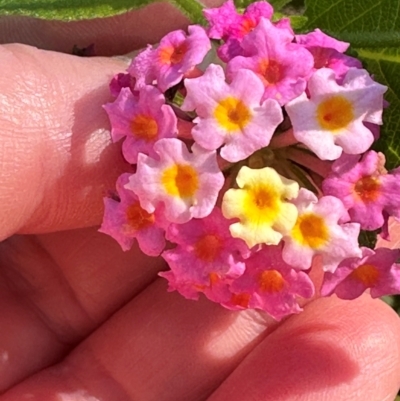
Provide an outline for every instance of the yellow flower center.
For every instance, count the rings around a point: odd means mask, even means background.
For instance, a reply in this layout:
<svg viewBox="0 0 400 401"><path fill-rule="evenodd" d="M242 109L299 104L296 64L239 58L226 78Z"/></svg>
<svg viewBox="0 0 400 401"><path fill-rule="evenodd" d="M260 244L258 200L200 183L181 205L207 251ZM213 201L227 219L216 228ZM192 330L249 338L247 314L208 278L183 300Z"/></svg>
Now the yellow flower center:
<svg viewBox="0 0 400 401"><path fill-rule="evenodd" d="M129 227L133 228L135 230L140 230L154 223L155 217L154 219L154 214L148 212L141 207L139 202L135 202L128 207L126 211L126 216Z"/></svg>
<svg viewBox="0 0 400 401"><path fill-rule="evenodd" d="M192 166L188 165L174 164L174 165L164 170L161 178L161 182L164 187L165 191L170 195L175 196L182 198L189 198L193 196L197 190L199 185L198 175L196 171Z"/></svg>
<svg viewBox="0 0 400 401"><path fill-rule="evenodd" d="M259 62L258 68L258 72L264 82L265 85L272 85L278 83L282 78L282 66L277 61L273 60L264 59Z"/></svg>
<svg viewBox="0 0 400 401"><path fill-rule="evenodd" d="M141 114L139 114L132 119L131 126L131 131L134 136L138 138L143 140L150 141L157 137L158 131L158 127L157 123L153 117Z"/></svg>
<svg viewBox="0 0 400 401"><path fill-rule="evenodd" d="M329 232L328 228L325 223L323 218L313 213L306 213L299 216L295 225L292 231L292 235L295 240L304 246L307 246L313 249L317 249L321 247L326 244L329 239Z"/></svg>
<svg viewBox="0 0 400 401"><path fill-rule="evenodd" d="M323 101L318 105L317 110L317 120L322 129L332 131L336 131L347 127L350 122L354 120L354 116L353 107L350 101L344 97L339 95L335 95Z"/></svg>
<svg viewBox="0 0 400 401"><path fill-rule="evenodd" d="M201 237L194 246L194 250L197 257L202 260L208 262L212 262L218 255L221 249L221 242L220 238L213 234L209 234Z"/></svg>
<svg viewBox="0 0 400 401"><path fill-rule="evenodd" d="M242 130L249 122L251 118L251 113L247 106L239 99L232 97L228 97L220 101L214 111L214 116L220 125L228 131L235 131Z"/></svg>
<svg viewBox="0 0 400 401"><path fill-rule="evenodd" d="M264 270L260 275L258 279L261 291L272 293L276 293L281 291L284 287L285 281L280 273L276 270Z"/></svg>
<svg viewBox="0 0 400 401"><path fill-rule="evenodd" d="M186 41L185 41L180 44L174 47L175 46L165 46L161 49L160 50L159 55L161 63L170 65L174 65L180 63L183 59L188 49L188 45L187 45Z"/></svg>
<svg viewBox="0 0 400 401"><path fill-rule="evenodd" d="M370 176L365 176L356 182L354 189L355 194L365 203L372 202L376 201L380 195L380 183L378 179L374 177Z"/></svg>
<svg viewBox="0 0 400 401"><path fill-rule="evenodd" d="M366 287L371 287L376 284L379 278L380 274L379 270L374 266L369 264L365 264L356 268L350 275L350 277L357 280L362 282Z"/></svg>
<svg viewBox="0 0 400 401"><path fill-rule="evenodd" d="M243 187L247 190L243 209L245 212L248 220L255 223L268 224L272 223L280 212L280 208L281 202L280 195L274 187L260 184L252 188Z"/></svg>

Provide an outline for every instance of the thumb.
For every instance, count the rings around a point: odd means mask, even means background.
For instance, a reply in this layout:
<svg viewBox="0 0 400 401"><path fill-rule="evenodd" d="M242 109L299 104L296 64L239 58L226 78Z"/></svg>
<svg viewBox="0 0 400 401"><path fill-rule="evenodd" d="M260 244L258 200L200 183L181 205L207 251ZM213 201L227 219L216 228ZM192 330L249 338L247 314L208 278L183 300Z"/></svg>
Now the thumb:
<svg viewBox="0 0 400 401"><path fill-rule="evenodd" d="M101 106L109 100L108 82L114 74L125 69L126 65L120 61L103 58L82 58L40 50L22 45L0 45L0 119L2 129L0 133L0 240L16 232L35 233L89 226L100 223L102 214L102 197L109 188L113 188L117 175L130 167L125 165L118 146L110 144L108 119Z"/></svg>

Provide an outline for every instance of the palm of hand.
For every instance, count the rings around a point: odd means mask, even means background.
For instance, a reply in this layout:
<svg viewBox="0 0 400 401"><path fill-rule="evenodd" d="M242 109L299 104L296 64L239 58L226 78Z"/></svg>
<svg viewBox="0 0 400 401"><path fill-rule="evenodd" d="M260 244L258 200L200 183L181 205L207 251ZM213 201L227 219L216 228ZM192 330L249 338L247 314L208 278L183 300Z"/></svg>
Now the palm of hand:
<svg viewBox="0 0 400 401"><path fill-rule="evenodd" d="M112 74L125 68L122 62L105 59L82 59L20 47L9 46L2 49L2 100L0 104L3 127L1 135L3 145L0 196L2 203L0 237L8 239L0 244L0 279L2 312L0 318L0 373L0 401L9 401L26 399L45 401L206 400L210 401L358 399L379 400L395 395L398 384L400 364L399 345L400 329L398 319L385 305L366 296L352 302L343 302L336 299L316 299L309 304L303 313L277 324L256 311L230 312L205 300L190 302L173 293L167 293L165 281L156 277L163 261L145 257L136 249L124 254L110 238L89 227L100 223L102 210L101 197L107 189L113 187L116 177L124 168L117 145L110 146L106 119L100 105L107 101L107 82ZM16 232L31 234L10 236Z"/></svg>

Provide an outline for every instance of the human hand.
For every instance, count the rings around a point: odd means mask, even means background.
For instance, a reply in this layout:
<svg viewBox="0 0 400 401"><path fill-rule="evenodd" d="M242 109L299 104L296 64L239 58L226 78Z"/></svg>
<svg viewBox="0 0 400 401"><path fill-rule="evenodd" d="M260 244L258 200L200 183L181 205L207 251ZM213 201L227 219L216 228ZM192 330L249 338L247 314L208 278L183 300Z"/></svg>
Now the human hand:
<svg viewBox="0 0 400 401"><path fill-rule="evenodd" d="M7 45L0 49L0 118L2 122L0 145L0 223L0 266L1 306L0 323L0 390L0 401L95 401L156 400L169 401L322 400L391 400L398 390L400 373L400 324L398 318L383 302L364 296L350 303L333 298L315 299L306 306L303 313L278 324L256 311L232 312L203 299L198 302L187 301L175 293L167 293L165 280L156 277L163 261L143 256L137 248L124 254L113 240L97 231L102 215L102 196L113 187L117 176L129 167L122 160L119 146L110 144L107 117L100 106L109 100L108 83L113 74L127 68L121 60L102 58L81 58L15 45ZM18 19L0 21L0 37L68 52L74 43L84 46L92 42L90 35L94 35L99 54L111 55L113 47L119 53L131 50L127 34L113 29L138 18L134 13L101 22L64 24ZM156 40L166 31L157 23L170 21L167 31L185 23L163 9L156 20L154 8L138 13L153 20L150 40L137 26L132 32L141 35L135 45ZM100 31L108 33L96 42Z"/></svg>

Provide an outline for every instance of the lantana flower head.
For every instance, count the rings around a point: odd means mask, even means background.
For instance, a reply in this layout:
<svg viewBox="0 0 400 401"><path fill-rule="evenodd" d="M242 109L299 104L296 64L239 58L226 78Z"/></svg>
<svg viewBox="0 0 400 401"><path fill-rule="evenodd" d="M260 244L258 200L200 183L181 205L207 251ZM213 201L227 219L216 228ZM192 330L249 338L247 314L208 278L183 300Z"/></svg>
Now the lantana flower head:
<svg viewBox="0 0 400 401"><path fill-rule="evenodd" d="M358 258L351 258L342 262L334 273L326 273L321 291L322 296L326 296L335 293L339 298L346 299L355 299L369 289L372 297L375 298L387 295L395 294L400 292L400 264L397 263L400 257L400 249L395 249L379 248L374 251L368 248L362 248L362 257Z"/></svg>
<svg viewBox="0 0 400 401"><path fill-rule="evenodd" d="M283 250L283 258L285 262L297 268L304 269L310 269L313 257L318 254L322 255L324 270L329 271L334 271L339 263L344 259L351 257L356 257L361 256L361 252L358 246L358 238L360 227L358 223L347 223L350 219L346 210L340 200L332 196L324 196L319 199L311 192L303 188L299 191L299 195L294 202L297 206L298 216L295 224L291 231L283 238L285 244Z"/></svg>
<svg viewBox="0 0 400 401"><path fill-rule="evenodd" d="M359 222L364 230L375 230L382 227L389 214L393 215L400 219L400 172L387 172L384 167L385 161L384 154L373 151L369 151L362 157L344 155L333 164L332 173L323 181L322 188L325 194L332 195L342 200L350 215L353 221Z"/></svg>
<svg viewBox="0 0 400 401"><path fill-rule="evenodd" d="M154 213L149 213L140 206L139 199L133 191L125 188L125 186L129 181L130 174L126 173L120 176L116 184L117 190L116 199L110 197L104 198L105 209L103 221L100 231L109 235L116 240L124 251L129 250L132 246L136 239L141 250L146 254L152 256L158 256L163 250L165 246L165 229L168 225L160 210Z"/></svg>
<svg viewBox="0 0 400 401"><path fill-rule="evenodd" d="M258 244L269 244L274 245L279 243L283 235L293 228L297 218L297 208L287 201L297 196L299 189L298 183L281 176L273 169L269 167L261 169L251 169L245 166L239 171L236 181L239 188L235 189L230 189L225 193L222 204L222 210L225 218L238 218L239 222L232 224L230 228L232 236L243 239L250 248Z"/></svg>
<svg viewBox="0 0 400 401"><path fill-rule="evenodd" d="M139 196L141 206L151 214L160 206L165 206L165 216L172 223L184 223L193 218L200 218L205 217L211 213L215 205L220 190L224 181L223 175L219 169L215 152L205 150L194 144L190 153L186 146L181 140L173 138L159 140L154 146L154 150L158 155L159 161L143 154L139 154L136 173L132 175L126 187L134 191Z"/></svg>
<svg viewBox="0 0 400 401"><path fill-rule="evenodd" d="M259 78L251 71L241 70L230 84L226 83L222 67L218 65L210 65L201 77L185 80L187 95L181 109L187 111L196 110L198 117L193 121L196 125L192 131L193 139L203 148L211 150L217 149L222 146L220 153L223 158L231 162L236 162L249 156L257 150L268 145L274 131L283 118L281 109L276 101L272 100L262 101L264 89L263 85Z"/></svg>
<svg viewBox="0 0 400 401"><path fill-rule="evenodd" d="M299 311L315 292L311 271L321 269L325 279L318 293L353 299L369 288L373 297L400 291L399 250L369 249L377 233L387 239L389 217L400 220L400 167L386 172L384 156L369 149L380 136L384 141L385 129L381 132L384 86L374 81L359 61L346 55L348 44L337 40L319 30L296 36L289 19L272 20L272 5L262 1L251 4L242 13L236 11L233 1L229 0L220 7L204 11L210 27L190 26L187 31L179 30L166 34L157 45L149 46L135 56L126 73L117 74L109 86L115 101L104 106L110 118L113 143L123 138L123 155L133 173L122 174L117 183L117 191L105 199L105 214L101 230L115 238L126 251L137 241L144 254L161 255L170 269L159 274L168 281L168 289L196 301L201 295L232 310L257 309L265 311L277 321ZM316 258L323 264L313 263Z"/></svg>
<svg viewBox="0 0 400 401"><path fill-rule="evenodd" d="M134 95L130 88L122 88L116 100L112 103L108 103L104 107L109 117L111 125L111 133L113 141L117 141L125 137L122 149L125 159L130 163L137 163L137 158L139 153L145 153L155 158L156 154L153 148L154 143L161 138L176 137L177 133L177 119L171 107L165 104L165 99L162 93L156 88L149 85L145 85Z"/></svg>
<svg viewBox="0 0 400 401"><path fill-rule="evenodd" d="M382 123L383 94L387 88L373 81L365 70L351 69L347 72L342 85L337 84L334 71L327 68L321 68L314 73L308 83L309 99L305 93L288 103L285 107L293 125L293 132L296 139L304 144L320 158L324 160L335 160L344 152L348 154L360 154L368 150L374 140L373 134L363 123L364 121L378 124Z"/></svg>
<svg viewBox="0 0 400 401"><path fill-rule="evenodd" d="M241 45L244 50L244 55L235 57L228 63L227 68L228 77L231 78L243 68L253 70L261 79L265 87L263 99L275 99L282 105L295 98L305 90L308 77L313 66L313 58L310 52L303 47L293 42L294 36L291 32L286 29L274 26L270 21L262 18L257 27L248 35L243 40ZM302 61L294 64L294 59Z"/></svg>
<svg viewBox="0 0 400 401"><path fill-rule="evenodd" d="M228 308L235 309L241 309L249 307L264 310L276 320L280 320L289 314L298 313L302 310L298 301L298 297L306 298L311 298L314 294L314 286L311 280L307 274L301 271L297 271L283 261L281 255L282 255L280 246L264 246L260 251L255 253L246 260L246 271L242 276L232 282L229 289L232 293L231 299L225 304Z"/></svg>

